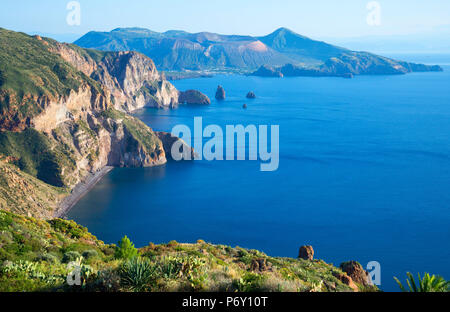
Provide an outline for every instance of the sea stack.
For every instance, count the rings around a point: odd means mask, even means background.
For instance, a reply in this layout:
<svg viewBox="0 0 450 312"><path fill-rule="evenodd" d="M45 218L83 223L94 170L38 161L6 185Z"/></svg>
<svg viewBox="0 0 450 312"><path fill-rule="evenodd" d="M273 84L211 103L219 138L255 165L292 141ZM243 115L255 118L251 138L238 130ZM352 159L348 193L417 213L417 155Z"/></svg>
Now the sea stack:
<svg viewBox="0 0 450 312"><path fill-rule="evenodd" d="M255 93L252 91L250 91L246 96L246 98L251 99L255 99L256 97Z"/></svg>
<svg viewBox="0 0 450 312"><path fill-rule="evenodd" d="M226 96L225 91L223 87L219 85L216 92L215 98L220 101L223 100L225 100Z"/></svg>

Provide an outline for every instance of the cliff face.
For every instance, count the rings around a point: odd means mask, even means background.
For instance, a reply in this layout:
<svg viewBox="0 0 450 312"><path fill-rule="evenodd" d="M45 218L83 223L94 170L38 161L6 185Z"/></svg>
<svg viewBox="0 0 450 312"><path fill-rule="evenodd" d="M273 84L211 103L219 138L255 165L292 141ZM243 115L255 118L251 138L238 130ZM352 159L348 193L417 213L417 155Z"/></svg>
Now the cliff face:
<svg viewBox="0 0 450 312"><path fill-rule="evenodd" d="M55 42L53 50L69 63L86 75L99 82L109 91L114 99L114 107L119 110L124 110L129 112L146 106L155 107L175 107L178 103L178 92L174 86L166 80L164 76L158 72L153 61L142 54L135 52L101 52L81 49L73 45L62 44Z"/></svg>
<svg viewBox="0 0 450 312"><path fill-rule="evenodd" d="M179 93L157 70L152 60L142 54L134 52L101 52L93 50L85 50L76 46L0 29L0 157L10 160L0 172L0 180L9 181L5 173L17 177L18 184L0 189L0 205L19 213L30 212L33 216L44 217L51 216L57 205L70 189L105 166L140 167L159 165L167 162L163 144L150 127L126 113L145 106L172 107L177 106ZM36 195L35 204L32 208L25 195L12 202L11 192L22 194L19 189L23 184L36 191L26 191ZM45 200L41 198L50 188L54 193Z"/></svg>

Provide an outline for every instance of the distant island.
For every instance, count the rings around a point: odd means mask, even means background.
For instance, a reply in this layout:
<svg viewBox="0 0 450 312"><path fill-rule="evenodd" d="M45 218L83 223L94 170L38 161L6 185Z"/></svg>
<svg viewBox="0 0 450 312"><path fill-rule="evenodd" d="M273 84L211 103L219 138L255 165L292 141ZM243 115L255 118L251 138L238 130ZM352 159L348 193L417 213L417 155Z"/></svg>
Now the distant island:
<svg viewBox="0 0 450 312"><path fill-rule="evenodd" d="M266 77L313 76L317 77L328 76L351 78L355 75L392 75L416 72L443 71L441 67L436 65L432 66L399 61L367 52L358 52L319 41L300 35L286 28L281 28L266 36L257 37L233 35L224 35L206 32L196 33L190 33L183 31L169 31L161 33L142 28L118 28L110 32L99 32L91 31L77 40L75 44L85 48L93 48L105 51L121 51L132 50L140 52L153 59L158 69L171 72L174 78L178 79L186 77L182 74L174 75L173 72L188 72L187 77L193 74L199 76L203 72L210 74L214 72L223 72L240 73Z"/></svg>

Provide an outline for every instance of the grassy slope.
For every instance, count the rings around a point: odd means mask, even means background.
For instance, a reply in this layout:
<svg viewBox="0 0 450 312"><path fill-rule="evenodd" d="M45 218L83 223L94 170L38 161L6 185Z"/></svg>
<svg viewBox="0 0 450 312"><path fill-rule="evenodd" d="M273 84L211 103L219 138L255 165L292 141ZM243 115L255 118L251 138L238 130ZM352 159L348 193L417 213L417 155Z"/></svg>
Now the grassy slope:
<svg viewBox="0 0 450 312"><path fill-rule="evenodd" d="M83 84L88 84L100 92L98 84L94 81L68 64L59 56L49 51L49 46L53 42L50 40L39 40L25 34L11 31L0 28L0 116L4 118L7 117L16 121L25 119L29 117L35 116L40 113L43 109L31 98L44 95L50 98L55 98L66 95L72 90L77 90Z"/></svg>
<svg viewBox="0 0 450 312"><path fill-rule="evenodd" d="M248 250L238 247L233 248L221 245L213 245L200 240L195 244L182 244L172 241L167 244L157 245L151 243L138 251L140 256L151 264L155 271L153 276L143 289L147 291L183 291L187 290L202 291L208 290L213 291L350 291L349 287L343 284L333 276L333 272L342 274L341 270L320 260L308 261L296 259L270 257L256 250ZM66 261L69 255L84 254L83 264L89 266L90 272L86 279L82 290L95 291L128 291L133 290L125 284L121 270L124 261L114 258L116 246L105 244L97 239L84 228L73 222L59 219L44 221L0 211L0 267L0 291L44 291L69 290L64 280L68 273ZM253 259L265 259L267 267L262 271L252 271L251 264Z"/></svg>
<svg viewBox="0 0 450 312"><path fill-rule="evenodd" d="M43 134L33 129L29 128L21 132L16 132L4 131L0 132L0 154L11 156L14 160L14 164L27 173L49 184L61 187L65 185L63 176L61 172L62 168L69 168L74 169L75 163L70 154L70 151L65 148L65 146L58 144Z"/></svg>
<svg viewBox="0 0 450 312"><path fill-rule="evenodd" d="M0 209L11 211L25 215L33 215L43 218L47 218L51 216L61 198L69 193L65 188L59 188L49 185L34 177L20 170L14 165L10 163L0 154Z"/></svg>

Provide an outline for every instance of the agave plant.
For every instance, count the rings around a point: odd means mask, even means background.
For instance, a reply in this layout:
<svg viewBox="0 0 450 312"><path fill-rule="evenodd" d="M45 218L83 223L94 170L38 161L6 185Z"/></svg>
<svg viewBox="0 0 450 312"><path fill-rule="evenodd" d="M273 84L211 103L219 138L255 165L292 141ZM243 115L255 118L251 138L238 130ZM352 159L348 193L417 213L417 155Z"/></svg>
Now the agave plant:
<svg viewBox="0 0 450 312"><path fill-rule="evenodd" d="M120 274L122 283L123 285L128 287L131 291L138 291L138 292L147 290L157 268L148 261L148 260L137 257L134 257L123 264Z"/></svg>
<svg viewBox="0 0 450 312"><path fill-rule="evenodd" d="M407 274L408 279L407 280L408 289L406 289L400 281L395 277L394 278L402 291L405 292L448 292L449 290L450 282L441 277L442 276L431 275L428 273L424 274L423 279L418 273L418 282L417 284L412 274L409 271Z"/></svg>

